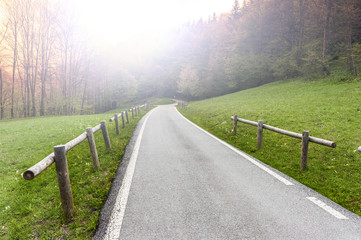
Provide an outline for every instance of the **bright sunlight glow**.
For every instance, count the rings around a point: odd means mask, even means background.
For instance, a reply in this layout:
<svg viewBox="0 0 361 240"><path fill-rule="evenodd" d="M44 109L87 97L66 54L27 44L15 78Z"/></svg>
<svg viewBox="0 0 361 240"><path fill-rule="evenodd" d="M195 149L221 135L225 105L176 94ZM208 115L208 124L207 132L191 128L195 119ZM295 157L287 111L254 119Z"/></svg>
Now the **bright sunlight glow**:
<svg viewBox="0 0 361 240"><path fill-rule="evenodd" d="M147 0L78 0L77 2L80 13L78 17L80 18L80 24L85 27L91 36L95 37L97 42L101 44L119 43L137 38L139 43L139 39L144 39L143 44L145 45L149 44L147 39L162 35L162 34L173 27L178 27L190 21L196 21L202 18L205 20L214 13L219 14L223 12L227 12L231 10L234 0L155 0L151 1Z"/></svg>

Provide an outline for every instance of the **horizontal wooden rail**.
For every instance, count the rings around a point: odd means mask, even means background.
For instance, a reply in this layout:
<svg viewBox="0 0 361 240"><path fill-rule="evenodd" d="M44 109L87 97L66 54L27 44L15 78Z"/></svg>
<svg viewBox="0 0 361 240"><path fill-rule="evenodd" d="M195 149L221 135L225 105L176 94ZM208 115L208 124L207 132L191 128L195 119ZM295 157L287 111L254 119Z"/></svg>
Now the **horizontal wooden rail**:
<svg viewBox="0 0 361 240"><path fill-rule="evenodd" d="M55 158L54 151L42 160L24 172L23 175L24 179L29 180L31 180L37 176L43 171L47 169L50 165L54 163L54 156ZM65 152L67 152L84 141L87 137L87 133L85 132L80 135L74 139L65 144ZM94 133L100 130L100 124L93 128L92 127L93 133Z"/></svg>
<svg viewBox="0 0 361 240"><path fill-rule="evenodd" d="M27 180L31 180L38 176L41 172L45 170L54 163L54 152L53 152L36 164L28 169L23 173L23 178ZM84 141L88 137L86 132L84 132L74 139L65 144L65 151L68 152L68 151ZM95 133L101 130L101 124L98 124L98 125L92 128L92 132ZM110 147L110 142L106 142L106 146ZM117 117L122 117L122 113L121 113L117 115L119 116ZM110 119L110 121L114 121L114 117ZM142 107L147 105L143 105L139 107Z"/></svg>
<svg viewBox="0 0 361 240"><path fill-rule="evenodd" d="M53 162L54 164L54 159L55 155L53 151L51 154L50 154L42 160L33 166L31 167L23 173L23 178L27 180L31 180L41 173L43 171L49 167Z"/></svg>
<svg viewBox="0 0 361 240"><path fill-rule="evenodd" d="M68 151L84 141L86 139L88 139L89 146L92 158L93 165L96 169L100 167L100 165L95 142L94 135L97 131L102 130L104 142L107 149L111 147L109 136L106 125L106 121L104 120L94 127L90 127L86 128L86 131L64 145L54 146L54 152L50 154L42 160L27 170L23 174L23 178L27 180L31 180L38 176L41 172L45 170L55 162L58 179L58 183L61 199L64 216L68 221L72 215L73 215L74 211L72 195L69 177L67 160L66 158L66 154ZM119 134L118 124L117 120L120 115L122 117L123 129L125 126L125 122L124 115L126 115L127 123L129 122L127 111L119 114L115 114L114 118L109 121L116 120L116 124L117 134ZM140 107L138 106L139 115L140 113ZM147 108L146 103L143 107Z"/></svg>
<svg viewBox="0 0 361 240"><path fill-rule="evenodd" d="M187 107L187 103L183 101L178 101L176 100L178 106L180 106L184 109L188 108Z"/></svg>
<svg viewBox="0 0 361 240"><path fill-rule="evenodd" d="M148 107L147 104L142 104L144 105L138 106L135 108L140 107L138 108L143 107L147 108ZM125 111L122 112L118 114L118 118L121 118L122 114L122 113L125 114L126 114ZM115 120L115 117L113 117L108 120L111 122ZM129 109L125 110L131 112L132 112L132 110L133 108Z"/></svg>
<svg viewBox="0 0 361 240"><path fill-rule="evenodd" d="M268 130L295 138L302 139L303 135L302 134L293 132L275 127L269 125L263 124L263 128ZM310 136L309 139L309 141L315 143L326 146L334 148L336 147L336 143L331 141L322 139L315 137ZM237 118L237 121L243 123L257 127L258 125L258 123L253 121L245 120L247 119ZM231 119L234 120L234 118L232 115Z"/></svg>
<svg viewBox="0 0 361 240"><path fill-rule="evenodd" d="M300 166L302 170L308 169L307 168L308 143L311 142L322 145L334 148L336 147L336 143L331 141L318 138L309 136L309 132L305 131L301 134L289 131L268 125L264 124L262 120L256 122L236 117L238 116L236 115L230 117L233 121L233 134L237 134L237 122L239 122L257 127L257 147L260 148L262 147L263 129L266 129L274 132L292 137L299 139L302 139L301 156ZM358 150L361 152L361 146Z"/></svg>

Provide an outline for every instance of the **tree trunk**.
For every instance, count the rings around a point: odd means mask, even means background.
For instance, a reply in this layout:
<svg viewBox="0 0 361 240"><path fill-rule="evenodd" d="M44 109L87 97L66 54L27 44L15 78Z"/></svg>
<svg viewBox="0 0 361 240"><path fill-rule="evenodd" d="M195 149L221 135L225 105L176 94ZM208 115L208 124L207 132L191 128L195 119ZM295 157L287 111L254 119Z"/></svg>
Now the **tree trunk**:
<svg viewBox="0 0 361 240"><path fill-rule="evenodd" d="M330 30L329 28L330 22L330 18L332 7L332 1L330 0L326 0L326 17L324 27L323 49L322 55L323 63L323 72L329 75L330 73L328 68L327 59L326 60L328 50L329 34Z"/></svg>
<svg viewBox="0 0 361 240"><path fill-rule="evenodd" d="M87 81L85 81L84 89L83 94L81 108L81 113L79 114L83 115L84 113L84 106L86 94L87 85Z"/></svg>
<svg viewBox="0 0 361 240"><path fill-rule="evenodd" d="M305 23L304 25L305 19L305 5L304 0L299 0L299 31L298 44L298 48L301 49L303 48L304 41Z"/></svg>
<svg viewBox="0 0 361 240"><path fill-rule="evenodd" d="M0 68L0 118L2 121L4 117L4 113L3 98L3 82L2 75L2 71Z"/></svg>
<svg viewBox="0 0 361 240"><path fill-rule="evenodd" d="M331 10L331 2L330 0L326 0L326 17L324 26L324 30L323 47L323 54L322 52L323 61L327 60L326 59L327 52L328 48L329 30L329 26Z"/></svg>
<svg viewBox="0 0 361 240"><path fill-rule="evenodd" d="M11 100L11 118L14 118L14 98L15 78L15 74L17 58L17 23L15 23L14 26L14 50L13 61L12 78L12 83Z"/></svg>

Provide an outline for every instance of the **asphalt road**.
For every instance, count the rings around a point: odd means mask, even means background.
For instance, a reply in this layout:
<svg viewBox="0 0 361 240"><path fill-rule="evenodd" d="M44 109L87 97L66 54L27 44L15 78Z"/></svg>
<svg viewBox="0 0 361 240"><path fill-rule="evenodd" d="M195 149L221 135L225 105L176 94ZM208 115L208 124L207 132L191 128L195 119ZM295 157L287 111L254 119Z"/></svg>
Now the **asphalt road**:
<svg viewBox="0 0 361 240"><path fill-rule="evenodd" d="M149 113L139 124L119 170L107 202L102 211L100 226L94 239L268 239L361 239L361 218L301 184L212 136L194 125L179 114L174 106L160 106Z"/></svg>

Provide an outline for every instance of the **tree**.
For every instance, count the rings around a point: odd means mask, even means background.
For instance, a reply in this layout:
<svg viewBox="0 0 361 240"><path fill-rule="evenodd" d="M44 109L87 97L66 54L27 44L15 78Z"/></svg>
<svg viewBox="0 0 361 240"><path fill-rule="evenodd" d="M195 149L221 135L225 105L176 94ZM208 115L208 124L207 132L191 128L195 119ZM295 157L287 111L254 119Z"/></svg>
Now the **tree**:
<svg viewBox="0 0 361 240"><path fill-rule="evenodd" d="M12 75L11 96L11 118L14 118L14 105L15 83L15 77L17 65L18 47L19 24L21 20L21 18L20 13L18 7L20 4L20 0L15 0L13 1L5 2L4 9L7 15L6 16L7 22L8 20L9 28L11 33L8 39L8 44L12 50L13 51L12 64Z"/></svg>
<svg viewBox="0 0 361 240"><path fill-rule="evenodd" d="M240 15L240 5L238 0L234 0L234 3L232 7L231 14L232 18L235 19L239 19Z"/></svg>
<svg viewBox="0 0 361 240"><path fill-rule="evenodd" d="M3 84L2 70L0 67L0 119L3 120L4 116L4 97ZM7 33L8 27L9 24L7 23L5 27L5 29L1 37L0 42L0 46L2 46L3 40L4 40ZM1 61L0 63L1 65Z"/></svg>
<svg viewBox="0 0 361 240"><path fill-rule="evenodd" d="M0 69L0 120L3 120L4 116L4 110L3 95L3 84L2 73L2 69Z"/></svg>
<svg viewBox="0 0 361 240"><path fill-rule="evenodd" d="M198 72L189 65L188 65L180 72L179 77L179 81L177 82L178 92L188 98L195 97L197 97L199 93L200 87L199 82L200 78L199 77Z"/></svg>
<svg viewBox="0 0 361 240"><path fill-rule="evenodd" d="M358 1L356 0L345 0L340 2L340 8L342 12L343 16L343 24L345 44L346 56L346 60L347 70L354 75L357 76L358 71L357 70L356 62L355 57L353 46L353 40L355 28L360 27L360 10L358 7Z"/></svg>
<svg viewBox="0 0 361 240"><path fill-rule="evenodd" d="M51 58L54 52L55 32L54 27L55 29L55 24L56 16L54 12L49 8L48 2L44 2L41 7L40 12L39 21L41 31L39 40L40 42L41 55L40 72L41 87L40 110L40 116L45 116L45 105L46 89L46 85L48 78L49 70L49 66Z"/></svg>

